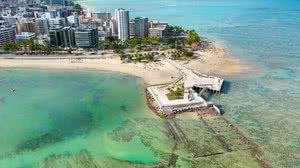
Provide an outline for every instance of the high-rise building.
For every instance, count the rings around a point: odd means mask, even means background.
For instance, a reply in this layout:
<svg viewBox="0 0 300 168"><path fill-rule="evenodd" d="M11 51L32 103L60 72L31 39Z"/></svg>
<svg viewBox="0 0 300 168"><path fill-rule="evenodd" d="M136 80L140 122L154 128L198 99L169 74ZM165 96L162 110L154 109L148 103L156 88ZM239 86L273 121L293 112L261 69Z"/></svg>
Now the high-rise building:
<svg viewBox="0 0 300 168"><path fill-rule="evenodd" d="M135 36L135 22L134 21L130 21L129 24L129 26L130 38L134 38Z"/></svg>
<svg viewBox="0 0 300 168"><path fill-rule="evenodd" d="M86 27L88 28L80 28L75 31L75 42L77 47L88 48L93 48L97 47L98 41L98 30L95 28L90 28Z"/></svg>
<svg viewBox="0 0 300 168"><path fill-rule="evenodd" d="M143 38L148 37L149 31L149 25L148 18L142 17L138 17L134 19L134 27L135 37L139 38Z"/></svg>
<svg viewBox="0 0 300 168"><path fill-rule="evenodd" d="M0 29L0 46L4 46L2 45L6 42L14 42L15 40L16 31L16 27L14 26L1 26Z"/></svg>
<svg viewBox="0 0 300 168"><path fill-rule="evenodd" d="M8 23L8 22L4 20L0 20L0 27L7 26L12 25Z"/></svg>
<svg viewBox="0 0 300 168"><path fill-rule="evenodd" d="M10 25L15 25L17 22L17 17L15 16L2 16L3 19Z"/></svg>
<svg viewBox="0 0 300 168"><path fill-rule="evenodd" d="M61 26L62 27L66 26L66 22L65 18L51 18L53 19L49 19L49 25L50 29L53 28L58 27L56 26Z"/></svg>
<svg viewBox="0 0 300 168"><path fill-rule="evenodd" d="M45 12L44 17L48 19L56 18L57 16L57 12L54 10L50 10L47 12Z"/></svg>
<svg viewBox="0 0 300 168"><path fill-rule="evenodd" d="M129 11L127 11L124 9L118 9L114 12L116 13L116 17L118 25L118 38L122 41L126 41L129 37Z"/></svg>
<svg viewBox="0 0 300 168"><path fill-rule="evenodd" d="M25 32L30 32L35 33L37 32L36 25L35 21L31 19L23 19L18 22L17 23L17 29L18 33Z"/></svg>
<svg viewBox="0 0 300 168"><path fill-rule="evenodd" d="M63 30L63 46L66 47L75 47L75 29L70 27L64 27Z"/></svg>
<svg viewBox="0 0 300 168"><path fill-rule="evenodd" d="M21 34L17 34L16 37L16 41L22 41L26 40L33 39L36 37L36 34L31 32L22 32Z"/></svg>
<svg viewBox="0 0 300 168"><path fill-rule="evenodd" d="M79 16L73 15L67 17L68 24L69 26L78 27L80 23L80 21Z"/></svg>
<svg viewBox="0 0 300 168"><path fill-rule="evenodd" d="M75 29L70 27L55 27L57 28L50 29L49 34L50 40L50 44L54 46L65 47L75 47Z"/></svg>
<svg viewBox="0 0 300 168"><path fill-rule="evenodd" d="M62 46L63 44L63 32L62 27L55 27L57 28L53 28L49 30L50 45L51 44L53 46Z"/></svg>
<svg viewBox="0 0 300 168"><path fill-rule="evenodd" d="M105 12L99 12L101 13L97 12L99 13L92 13L92 15L93 19L101 21L101 22L105 22L110 20L111 18L111 13Z"/></svg>
<svg viewBox="0 0 300 168"><path fill-rule="evenodd" d="M65 6L65 0L49 0L50 4L48 5L55 6Z"/></svg>
<svg viewBox="0 0 300 168"><path fill-rule="evenodd" d="M110 34L115 37L116 36L118 36L118 24L116 19L114 18L111 20L110 21L109 25L110 23Z"/></svg>
<svg viewBox="0 0 300 168"><path fill-rule="evenodd" d="M45 18L40 18L36 19L36 25L38 34L40 34L44 35L49 33L49 24L47 19Z"/></svg>

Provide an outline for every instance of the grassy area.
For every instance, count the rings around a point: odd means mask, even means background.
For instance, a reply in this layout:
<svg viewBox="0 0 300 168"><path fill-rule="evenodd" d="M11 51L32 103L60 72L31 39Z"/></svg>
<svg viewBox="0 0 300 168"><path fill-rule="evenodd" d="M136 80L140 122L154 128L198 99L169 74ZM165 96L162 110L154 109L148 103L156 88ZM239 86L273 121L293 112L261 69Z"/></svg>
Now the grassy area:
<svg viewBox="0 0 300 168"><path fill-rule="evenodd" d="M184 95L184 83L183 81L179 81L174 84L168 87L169 93L167 95L168 99L171 100L181 99Z"/></svg>

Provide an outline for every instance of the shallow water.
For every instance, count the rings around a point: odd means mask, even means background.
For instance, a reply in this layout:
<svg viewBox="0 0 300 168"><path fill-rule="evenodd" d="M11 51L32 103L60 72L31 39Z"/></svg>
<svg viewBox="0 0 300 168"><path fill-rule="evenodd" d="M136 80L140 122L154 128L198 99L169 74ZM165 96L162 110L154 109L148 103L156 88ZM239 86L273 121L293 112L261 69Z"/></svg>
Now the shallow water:
<svg viewBox="0 0 300 168"><path fill-rule="evenodd" d="M186 1L178 0L155 0L151 1L139 0L112 0L108 1L100 0L90 0L85 3L95 9L113 11L114 8L122 7L131 10L131 16L147 16L153 19L157 19L196 30L208 38L213 39L224 44L232 53L235 56L254 67L256 71L248 75L233 77L224 77L229 80L230 86L229 92L215 101L221 105L225 112L224 116L231 121L264 149L264 159L268 160L274 167L300 167L300 130L299 126L300 116L300 65L300 1L296 0L225 0L190 0Z"/></svg>
<svg viewBox="0 0 300 168"><path fill-rule="evenodd" d="M226 167L235 168L256 167L262 163L252 156L260 154L255 145L249 143L246 139L221 117L217 117L210 119L193 119L187 116L172 120L164 120L157 117L146 108L144 89L141 81L134 77L125 75L100 72L78 72L42 70L10 69L1 69L0 74L1 85L0 90L1 99L0 110L0 167L18 168L23 167L49 168L70 167L79 168L93 167L97 168L108 167L169 167L173 166L180 167Z"/></svg>
<svg viewBox="0 0 300 168"><path fill-rule="evenodd" d="M24 165L30 167L52 155L63 155L67 154L78 153L83 150L88 150L92 156L99 155L110 157L120 160L150 164L156 163L160 157L147 147L137 138L125 143L114 141L108 135L109 132L123 124L127 119L154 117L145 106L143 88L140 82L134 77L123 75L106 73L84 72L65 72L47 71L19 70L0 70L0 77L1 84L0 91L1 98L0 111L0 130L1 134L0 143L0 167L23 167Z"/></svg>

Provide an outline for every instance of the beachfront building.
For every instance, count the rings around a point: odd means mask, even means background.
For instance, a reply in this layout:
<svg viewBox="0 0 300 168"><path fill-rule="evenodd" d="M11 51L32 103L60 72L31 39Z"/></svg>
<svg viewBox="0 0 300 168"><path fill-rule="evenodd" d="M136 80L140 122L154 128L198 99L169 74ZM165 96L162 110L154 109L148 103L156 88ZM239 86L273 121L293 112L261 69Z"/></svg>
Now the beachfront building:
<svg viewBox="0 0 300 168"><path fill-rule="evenodd" d="M52 28L49 32L50 44L54 46L61 47L68 47L70 48L75 47L75 29L70 27L55 27L57 28Z"/></svg>
<svg viewBox="0 0 300 168"><path fill-rule="evenodd" d="M33 39L36 37L36 34L31 32L23 32L21 33L16 35L16 41L21 41Z"/></svg>
<svg viewBox="0 0 300 168"><path fill-rule="evenodd" d="M55 46L62 46L63 42L63 31L61 27L56 27L58 28L54 28L50 29L49 33L50 45Z"/></svg>
<svg viewBox="0 0 300 168"><path fill-rule="evenodd" d="M135 23L132 19L129 23L129 26L130 38L134 38L135 36Z"/></svg>
<svg viewBox="0 0 300 168"><path fill-rule="evenodd" d="M96 28L82 27L83 28L78 28L75 32L75 42L77 47L84 48L93 48L97 47L98 41L98 30Z"/></svg>
<svg viewBox="0 0 300 168"><path fill-rule="evenodd" d="M38 18L37 20L36 18L36 23L37 33L43 35L45 35L49 33L49 24L47 19L45 18Z"/></svg>
<svg viewBox="0 0 300 168"><path fill-rule="evenodd" d="M128 11L124 9L120 8L115 11L116 15L116 18L118 26L118 38L122 41L126 41L129 37L129 11Z"/></svg>
<svg viewBox="0 0 300 168"><path fill-rule="evenodd" d="M153 28L149 28L149 37L158 37L162 38L166 36L167 32L167 26L163 25L161 25Z"/></svg>
<svg viewBox="0 0 300 168"><path fill-rule="evenodd" d="M17 23L17 31L18 33L25 32L30 32L35 33L37 32L36 25L35 21L32 19L24 19L26 18L19 20Z"/></svg>
<svg viewBox="0 0 300 168"><path fill-rule="evenodd" d="M110 27L109 26L111 36L116 37L118 36L118 24L116 19L114 18L112 18L109 23Z"/></svg>
<svg viewBox="0 0 300 168"><path fill-rule="evenodd" d="M168 23L164 22L155 21L151 21L149 24L150 28L149 29L149 37L158 37L162 38L166 36L167 35L167 31Z"/></svg>
<svg viewBox="0 0 300 168"><path fill-rule="evenodd" d="M134 20L134 29L135 37L138 38L143 38L148 37L149 31L149 25L148 18L142 17L136 17Z"/></svg>
<svg viewBox="0 0 300 168"><path fill-rule="evenodd" d="M1 26L0 29L0 47L3 46L4 43L7 42L13 42L15 41L16 27L14 26Z"/></svg>
<svg viewBox="0 0 300 168"><path fill-rule="evenodd" d="M63 30L63 46L66 47L72 48L76 46L75 39L75 28L69 27L64 27Z"/></svg>

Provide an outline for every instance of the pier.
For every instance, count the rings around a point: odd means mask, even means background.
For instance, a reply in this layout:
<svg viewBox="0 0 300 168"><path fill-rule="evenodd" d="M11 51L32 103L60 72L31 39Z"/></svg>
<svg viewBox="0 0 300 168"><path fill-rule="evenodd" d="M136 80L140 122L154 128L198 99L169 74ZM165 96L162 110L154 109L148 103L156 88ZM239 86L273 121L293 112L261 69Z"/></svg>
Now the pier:
<svg viewBox="0 0 300 168"><path fill-rule="evenodd" d="M220 94L223 85L224 79L199 73L192 70L169 59L165 60L179 71L181 75L181 79L184 83L184 93L183 97L173 100L169 100L167 96L168 92L168 85L160 85L152 86L148 87L146 93L151 105L159 115L165 117L172 116L178 113L187 112L195 112L199 114L204 113L209 113L215 115L221 115L220 110L212 103L205 100L202 96L204 92L210 91L217 94Z"/></svg>

